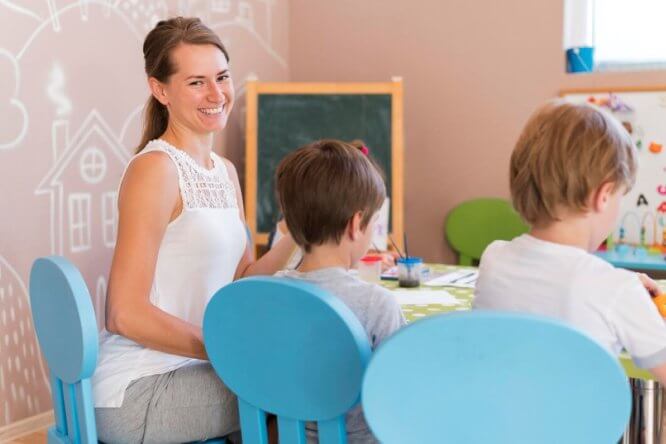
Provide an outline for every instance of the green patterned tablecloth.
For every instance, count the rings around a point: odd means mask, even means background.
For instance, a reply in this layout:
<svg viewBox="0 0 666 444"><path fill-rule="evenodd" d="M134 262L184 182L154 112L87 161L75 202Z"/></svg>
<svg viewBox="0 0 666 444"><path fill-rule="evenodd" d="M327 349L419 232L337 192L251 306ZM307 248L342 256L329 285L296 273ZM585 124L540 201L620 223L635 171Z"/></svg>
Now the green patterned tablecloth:
<svg viewBox="0 0 666 444"><path fill-rule="evenodd" d="M471 309L473 297L473 288L443 287L430 287L423 286L413 289L400 289L416 292L438 290L444 289L459 301L459 305L453 306L449 306L438 304L424 304L402 305L403 312L408 322L412 322L424 317L431 315L445 313L454 311ZM621 363L624 368L627 375L633 378L652 380L653 378L651 374L645 370L636 367L631 359L628 355L623 354L620 359ZM429 264L431 272L440 272L453 271L461 269L476 269L473 267L463 267L438 264ZM389 289L397 289L398 285L397 281L382 281L382 286ZM666 289L666 281L658 281L662 288Z"/></svg>

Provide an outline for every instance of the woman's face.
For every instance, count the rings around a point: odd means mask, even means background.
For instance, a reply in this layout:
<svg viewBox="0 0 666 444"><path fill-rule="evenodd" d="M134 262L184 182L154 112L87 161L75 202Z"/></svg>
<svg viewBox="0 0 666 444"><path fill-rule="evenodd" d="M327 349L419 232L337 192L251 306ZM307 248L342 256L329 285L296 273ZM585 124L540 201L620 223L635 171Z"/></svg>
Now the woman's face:
<svg viewBox="0 0 666 444"><path fill-rule="evenodd" d="M205 134L223 129L225 127L234 102L234 89L226 57L217 46L207 44L203 45L181 44L170 53L171 60L175 67L176 71L165 84L160 84L163 89L163 98L157 98L168 107L170 123L185 127L197 134Z"/></svg>

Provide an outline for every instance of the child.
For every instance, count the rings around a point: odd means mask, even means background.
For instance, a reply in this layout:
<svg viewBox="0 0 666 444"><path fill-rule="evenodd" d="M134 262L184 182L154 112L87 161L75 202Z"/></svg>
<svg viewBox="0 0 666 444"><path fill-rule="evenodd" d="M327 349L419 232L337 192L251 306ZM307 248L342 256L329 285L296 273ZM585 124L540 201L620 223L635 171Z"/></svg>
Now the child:
<svg viewBox="0 0 666 444"><path fill-rule="evenodd" d="M376 228L378 233L372 239L372 244L369 253L379 255L382 259L382 269L385 270L395 265L395 260L399 255L395 252L386 251L388 224L389 199L385 198L379 213L380 218L377 222ZM356 139L347 143L356 148L367 157L371 164L376 168L383 180L386 180L380 165L371 157L369 149L362 140ZM281 239L286 235L287 229L281 218L269 239L269 248L271 248ZM303 251L297 248L290 258L287 265L286 269L295 269L299 264L303 257ZM381 247L384 250L376 250Z"/></svg>
<svg viewBox="0 0 666 444"><path fill-rule="evenodd" d="M482 255L474 302L474 308L525 312L557 318L586 333L616 356L625 348L638 366L649 369L662 384L666 382L666 327L646 289L654 293L660 291L655 283L645 276L618 268L591 254L610 233L617 217L621 198L634 184L637 165L636 151L628 133L613 117L589 105L578 105L555 101L545 105L530 118L513 151L510 164L510 187L514 207L531 226L530 232L511 241L494 241Z"/></svg>
<svg viewBox="0 0 666 444"><path fill-rule="evenodd" d="M277 169L277 189L279 201L289 231L303 252L303 258L297 269L278 273L279 276L303 280L316 284L342 300L357 317L364 328L373 349L383 340L406 323L400 307L389 291L377 285L365 282L350 274L349 270L368 251L378 211L385 199L385 186L377 170L359 150L349 144L335 140L322 140L300 148L283 159ZM349 412L346 421L349 443L377 443L363 418L360 405Z"/></svg>

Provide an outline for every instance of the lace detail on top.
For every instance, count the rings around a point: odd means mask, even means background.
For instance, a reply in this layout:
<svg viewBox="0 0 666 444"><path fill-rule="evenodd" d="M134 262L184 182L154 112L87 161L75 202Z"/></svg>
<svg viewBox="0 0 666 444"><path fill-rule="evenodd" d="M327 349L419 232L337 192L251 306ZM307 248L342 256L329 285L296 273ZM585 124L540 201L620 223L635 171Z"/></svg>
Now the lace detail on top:
<svg viewBox="0 0 666 444"><path fill-rule="evenodd" d="M156 139L148 143L142 153L157 150L166 152L176 165L179 177L179 183L183 207L188 209L203 208L237 208L236 191L228 176L223 160L214 153L210 153L214 168L208 170L201 166L188 154L184 151L176 148L164 140Z"/></svg>

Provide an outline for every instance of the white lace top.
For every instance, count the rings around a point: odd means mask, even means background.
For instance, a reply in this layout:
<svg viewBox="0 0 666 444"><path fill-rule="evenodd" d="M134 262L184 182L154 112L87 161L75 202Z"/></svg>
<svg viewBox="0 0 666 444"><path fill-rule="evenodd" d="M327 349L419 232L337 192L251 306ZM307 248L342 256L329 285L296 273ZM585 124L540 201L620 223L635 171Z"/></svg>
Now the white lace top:
<svg viewBox="0 0 666 444"><path fill-rule="evenodd" d="M178 172L179 186L183 207L181 214L168 225L160 245L150 299L153 304L163 310L200 327L206 305L214 293L221 287L231 282L246 246L247 237L245 228L240 218L234 185L230 180L223 159L212 152L211 157L213 168L209 170L205 169L186 153L159 139L150 142L136 157L148 152L159 151L166 153L175 164ZM96 407L121 407L125 390L131 381L150 375L163 374L197 360L149 349L127 338L103 331L101 335L98 365L93 378L93 394Z"/></svg>

